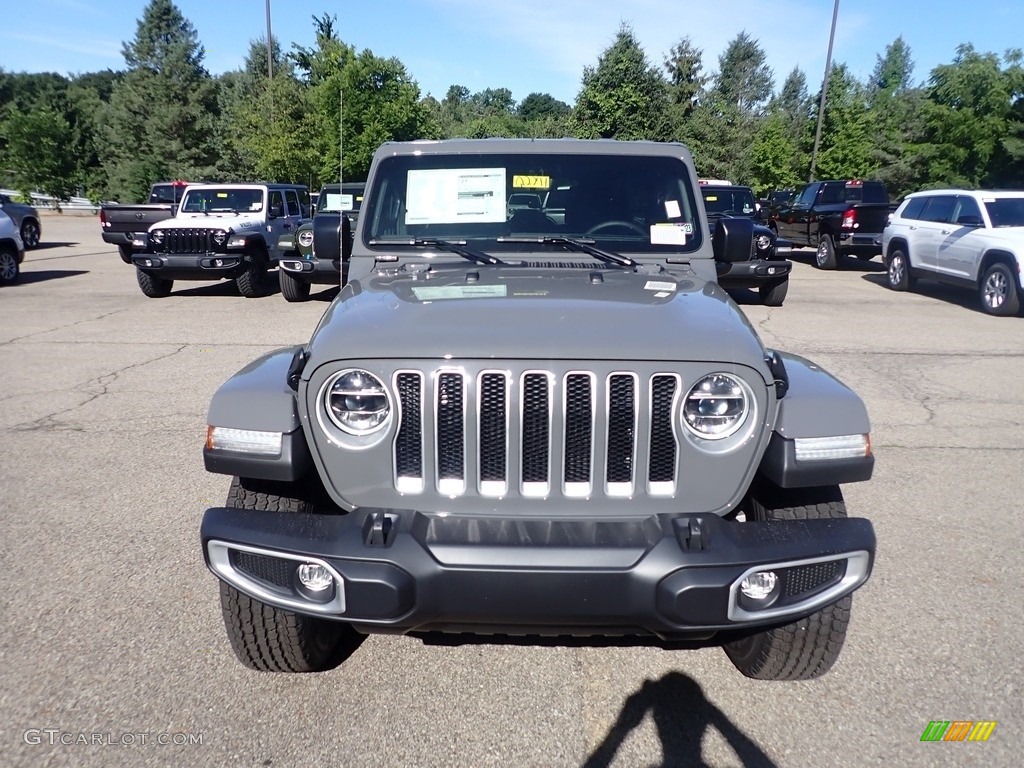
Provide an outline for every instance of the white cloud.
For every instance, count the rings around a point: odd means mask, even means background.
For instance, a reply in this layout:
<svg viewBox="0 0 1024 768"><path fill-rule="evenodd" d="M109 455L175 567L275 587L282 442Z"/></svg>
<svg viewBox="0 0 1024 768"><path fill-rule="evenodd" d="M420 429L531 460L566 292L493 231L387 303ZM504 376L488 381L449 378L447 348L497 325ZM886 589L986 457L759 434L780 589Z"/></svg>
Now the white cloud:
<svg viewBox="0 0 1024 768"><path fill-rule="evenodd" d="M105 59L121 59L121 43L108 41L76 42L70 42L61 37L52 35L47 36L5 31L0 33L0 37L26 42L33 44Z"/></svg>

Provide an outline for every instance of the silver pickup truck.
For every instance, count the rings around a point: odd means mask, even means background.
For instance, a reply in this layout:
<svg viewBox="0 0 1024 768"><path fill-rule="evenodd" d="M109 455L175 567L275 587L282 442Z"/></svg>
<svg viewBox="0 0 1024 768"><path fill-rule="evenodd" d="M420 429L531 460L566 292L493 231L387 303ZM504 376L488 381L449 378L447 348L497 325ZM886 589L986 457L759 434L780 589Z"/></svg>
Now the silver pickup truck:
<svg viewBox="0 0 1024 768"><path fill-rule="evenodd" d="M874 528L867 519L847 517L840 485L870 479L873 467L866 407L851 389L809 360L765 347L743 313L716 282L716 261L750 259L754 223L744 218L722 218L711 235L690 152L680 144L568 140L457 140L384 144L372 162L346 282L307 343L266 354L231 377L212 397L204 455L207 470L232 476L226 504L206 510L201 527L202 554L218 579L227 633L240 662L254 669L297 672L329 669L344 660L366 633L458 633L496 643L511 636L627 637L629 642L722 646L741 673L759 679L805 680L825 673L838 658L850 617L852 593L869 579L875 552ZM516 194L536 194L541 206L509 206ZM558 219L545 207L557 189Z"/></svg>

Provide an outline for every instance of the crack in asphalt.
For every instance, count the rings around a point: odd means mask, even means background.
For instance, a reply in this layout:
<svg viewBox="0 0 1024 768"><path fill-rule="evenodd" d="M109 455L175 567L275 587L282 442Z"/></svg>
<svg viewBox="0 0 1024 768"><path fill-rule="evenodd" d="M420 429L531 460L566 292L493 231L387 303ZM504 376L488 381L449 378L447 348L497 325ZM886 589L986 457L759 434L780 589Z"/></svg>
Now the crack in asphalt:
<svg viewBox="0 0 1024 768"><path fill-rule="evenodd" d="M84 401L72 406L52 413L29 422L15 425L8 430L13 432L56 431L84 431L56 421L57 417L78 410L108 393L110 387L119 377L122 373L170 358L185 350L189 345L183 344L173 351L148 360L131 364L90 380L79 386L72 388L72 391L79 389L88 389L92 387L99 387L100 391L90 395Z"/></svg>
<svg viewBox="0 0 1024 768"><path fill-rule="evenodd" d="M879 449L926 450L978 451L983 452L1013 453L1024 452L1024 446L1019 447L1001 446L962 446L946 444L936 445L930 445L878 444L872 441L872 450Z"/></svg>
<svg viewBox="0 0 1024 768"><path fill-rule="evenodd" d="M37 336L70 328L86 323L101 320L118 313L127 311L127 308L121 308L95 317L87 318L64 325L42 331L38 331L24 336L14 338L0 343L0 346L6 346L27 339Z"/></svg>

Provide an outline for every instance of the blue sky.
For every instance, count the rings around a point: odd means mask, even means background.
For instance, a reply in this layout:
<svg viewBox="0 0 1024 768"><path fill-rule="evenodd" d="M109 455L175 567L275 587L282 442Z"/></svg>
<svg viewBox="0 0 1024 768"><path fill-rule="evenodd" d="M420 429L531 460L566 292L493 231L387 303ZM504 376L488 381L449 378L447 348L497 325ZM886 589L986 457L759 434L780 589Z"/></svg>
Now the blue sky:
<svg viewBox="0 0 1024 768"><path fill-rule="evenodd" d="M759 41L775 74L777 87L796 65L806 73L812 93L819 86L823 72L833 5L830 0L731 0L727 3L685 0L363 0L271 0L273 34L290 50L292 42L309 47L314 43L313 15L335 14L341 39L383 57L398 56L423 92L441 98L454 82L475 92L488 87L509 87L517 102L532 92L548 93L570 104L576 101L584 66L594 65L623 22L630 24L651 62L658 65L671 47L686 35L704 52L704 69L714 71L728 42L743 30ZM957 44L970 42L979 50L1003 54L1008 47L1023 46L1024 3L1015 0L841 0L833 60L846 63L858 77L865 78L886 46L901 34L912 50L916 82L925 82L932 67L952 61ZM0 29L0 68L9 72L55 72L71 74L125 67L120 44L133 38L147 0L5 0ZM251 41L266 35L265 0L177 0L177 6L196 28L206 51L206 67L214 74L240 68Z"/></svg>

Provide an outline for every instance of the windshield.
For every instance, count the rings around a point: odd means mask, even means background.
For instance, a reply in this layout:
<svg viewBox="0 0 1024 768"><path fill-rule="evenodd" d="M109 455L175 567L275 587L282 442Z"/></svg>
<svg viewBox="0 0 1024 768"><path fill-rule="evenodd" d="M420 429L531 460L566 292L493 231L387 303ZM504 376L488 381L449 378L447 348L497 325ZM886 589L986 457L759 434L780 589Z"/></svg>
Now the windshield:
<svg viewBox="0 0 1024 768"><path fill-rule="evenodd" d="M638 253L677 253L697 250L702 242L693 193L685 163L681 159L659 156L535 153L392 156L381 161L362 218L368 221L361 233L368 247L390 247L400 241L435 240L470 242L476 250L536 251L538 238L570 238L596 243L600 249ZM551 249L553 258L565 255L557 249Z"/></svg>
<svg viewBox="0 0 1024 768"><path fill-rule="evenodd" d="M755 212L755 203L752 191L748 188L717 188L703 187L701 191L704 199L706 209L709 215L742 215L753 216Z"/></svg>
<svg viewBox="0 0 1024 768"><path fill-rule="evenodd" d="M187 191L181 207L181 212L207 212L222 211L245 212L257 212L262 211L264 203L262 189L224 187L194 189Z"/></svg>
<svg viewBox="0 0 1024 768"><path fill-rule="evenodd" d="M1009 197L1005 198L983 198L984 203L993 227L1024 227L1024 197Z"/></svg>
<svg viewBox="0 0 1024 768"><path fill-rule="evenodd" d="M333 188L325 188L318 198L316 212L340 213L341 211L356 213L360 210L363 199L363 184L351 185L345 184L340 190L336 184Z"/></svg>

